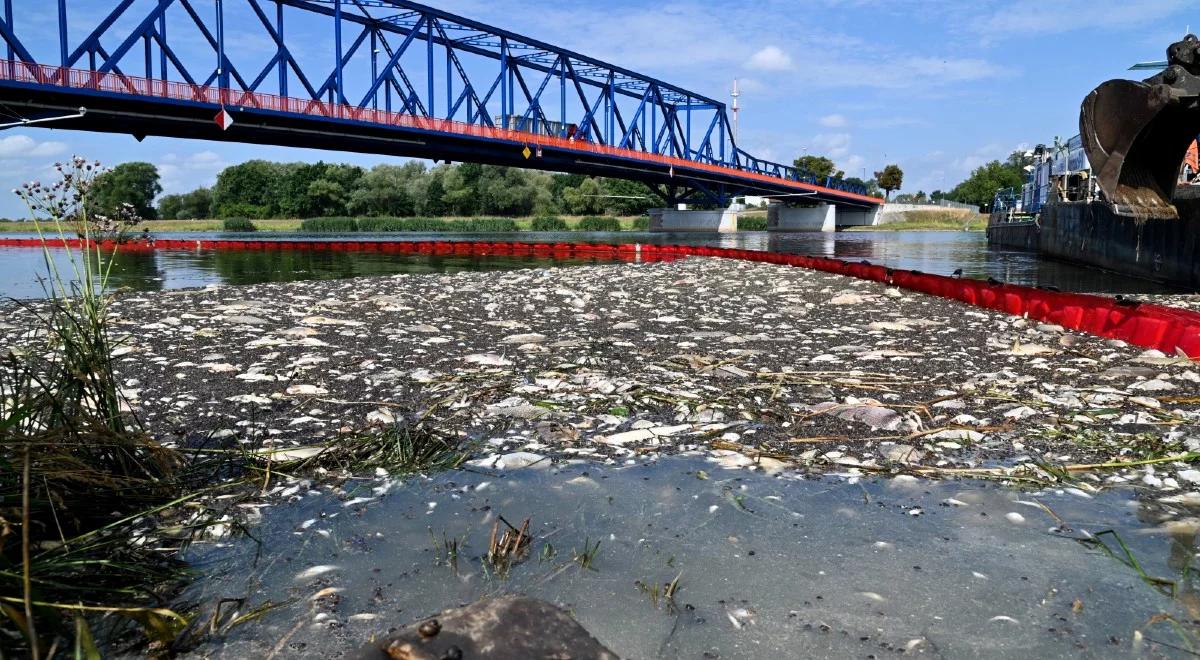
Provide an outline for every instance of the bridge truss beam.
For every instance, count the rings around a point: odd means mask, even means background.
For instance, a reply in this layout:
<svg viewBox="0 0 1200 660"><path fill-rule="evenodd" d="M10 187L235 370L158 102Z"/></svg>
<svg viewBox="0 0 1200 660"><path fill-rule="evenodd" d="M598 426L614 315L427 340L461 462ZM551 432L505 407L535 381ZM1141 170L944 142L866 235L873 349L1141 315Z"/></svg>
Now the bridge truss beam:
<svg viewBox="0 0 1200 660"><path fill-rule="evenodd" d="M866 192L836 181L818 181L793 167L752 157L736 145L724 103L658 79L531 38L408 0L118 0L97 20L92 14L83 32L72 31L72 8L79 12L85 0L57 0L57 34L15 21L22 14L12 8L45 0L5 0L0 30L12 76L39 79L51 63L61 68L61 82L82 70L122 81L124 89L96 89L99 94L139 93L134 77L163 85L181 81L198 89L198 102L208 101L207 90L219 89L221 106L263 94L311 102L398 113L434 120L451 120L474 126L549 136L818 185L860 194ZM693 188L717 204L726 201L724 194L696 184ZM314 45L332 41L329 53Z"/></svg>

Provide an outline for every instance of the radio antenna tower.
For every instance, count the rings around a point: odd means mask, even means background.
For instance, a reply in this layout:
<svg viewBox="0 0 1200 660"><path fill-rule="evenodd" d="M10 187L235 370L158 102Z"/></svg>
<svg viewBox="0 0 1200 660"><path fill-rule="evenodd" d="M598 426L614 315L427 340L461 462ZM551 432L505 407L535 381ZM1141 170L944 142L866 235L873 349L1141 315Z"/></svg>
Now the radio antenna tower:
<svg viewBox="0 0 1200 660"><path fill-rule="evenodd" d="M733 83L732 97L733 101L732 106L733 117L732 132L732 139L735 144L737 142L738 134L739 110L740 112L739 99L741 95L739 89L739 83L736 78Z"/></svg>

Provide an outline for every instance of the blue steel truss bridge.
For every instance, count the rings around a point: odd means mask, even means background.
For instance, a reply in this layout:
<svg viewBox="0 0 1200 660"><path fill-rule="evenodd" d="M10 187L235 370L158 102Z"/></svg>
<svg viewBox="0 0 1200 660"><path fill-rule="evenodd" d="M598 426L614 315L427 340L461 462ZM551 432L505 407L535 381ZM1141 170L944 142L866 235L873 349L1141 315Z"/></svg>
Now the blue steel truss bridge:
<svg viewBox="0 0 1200 660"><path fill-rule="evenodd" d="M736 145L724 103L673 84L499 28L407 0L2 0L0 80L0 111L27 122L55 118L54 127L88 131L267 144L422 158L448 162L474 162L636 180L657 187L667 200L725 207L733 197L750 194L808 200L850 210L871 210L883 202L861 187L753 157Z"/></svg>

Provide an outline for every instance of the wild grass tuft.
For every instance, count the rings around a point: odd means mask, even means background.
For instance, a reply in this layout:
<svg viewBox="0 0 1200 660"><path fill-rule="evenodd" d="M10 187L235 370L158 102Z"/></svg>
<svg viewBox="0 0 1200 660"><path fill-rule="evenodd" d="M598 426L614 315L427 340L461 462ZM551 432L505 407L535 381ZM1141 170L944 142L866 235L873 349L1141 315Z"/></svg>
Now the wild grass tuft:
<svg viewBox="0 0 1200 660"><path fill-rule="evenodd" d="M177 498L178 455L143 433L136 419L124 407L111 359L115 342L110 338L107 285L111 263L92 241L95 224L87 215L87 194L100 166L78 158L57 167L61 180L48 185L28 184L18 192L30 209L43 245L48 274L45 303L25 307L35 326L33 336L45 338L9 352L0 364L0 651L42 659L73 646L79 655L99 656L91 625L97 619L111 625L115 618L136 621L152 638L167 639L183 620L178 614L146 605L147 595L176 576L178 567L160 551L133 541L153 526L155 516ZM85 246L68 254L69 273L60 272L50 249L65 249L66 233L79 227Z"/></svg>
<svg viewBox="0 0 1200 660"><path fill-rule="evenodd" d="M366 217L362 218L317 218L307 219L301 222L301 231L330 233L369 232L463 233L474 232L506 233L520 231L516 221L510 218L471 218L452 220L429 218Z"/></svg>
<svg viewBox="0 0 1200 660"><path fill-rule="evenodd" d="M535 217L531 223L531 231L540 232L558 232L567 231L569 228L566 222L561 218L554 216Z"/></svg>
<svg viewBox="0 0 1200 660"><path fill-rule="evenodd" d="M421 425L398 422L382 430L341 439L326 446L299 450L293 449L262 453L259 458L272 461L278 471L292 473L318 468L335 469L357 472L381 468L393 473L409 473L450 469L458 467L466 457L457 444Z"/></svg>
<svg viewBox="0 0 1200 660"><path fill-rule="evenodd" d="M745 215L738 218L738 231L766 231L768 227L768 218L761 215Z"/></svg>
<svg viewBox="0 0 1200 660"><path fill-rule="evenodd" d="M227 218L223 220L222 227L224 231L233 232L250 232L257 231L257 227L250 219L238 217L239 218Z"/></svg>
<svg viewBox="0 0 1200 660"><path fill-rule="evenodd" d="M446 224L452 227L444 231L503 233L520 231L514 219L508 218L469 218L462 220L451 221Z"/></svg>
<svg viewBox="0 0 1200 660"><path fill-rule="evenodd" d="M601 542L598 540L593 546L590 542L590 538L585 539L583 551L573 549L573 559L582 569L591 570L595 570L593 564L599 552Z"/></svg>
<svg viewBox="0 0 1200 660"><path fill-rule="evenodd" d="M682 573L681 571L674 579L666 583L650 583L646 581L639 580L635 582L635 586L646 595L655 609L659 608L660 603L666 603L667 614L674 614L678 609L674 598L678 592Z"/></svg>
<svg viewBox="0 0 1200 660"><path fill-rule="evenodd" d="M458 561L461 551L466 546L466 537L458 538L450 538L444 530L440 540L434 533L433 528L428 528L435 554L435 561L440 565L444 565L451 568L457 575L458 571Z"/></svg>
<svg viewBox="0 0 1200 660"><path fill-rule="evenodd" d="M301 222L300 230L308 232L345 233L358 231L358 224L354 218L338 217L322 217L306 219Z"/></svg>
<svg viewBox="0 0 1200 660"><path fill-rule="evenodd" d="M621 231L621 225L619 219L612 217L590 216L581 219L576 226L576 230L580 231L595 232L617 232Z"/></svg>

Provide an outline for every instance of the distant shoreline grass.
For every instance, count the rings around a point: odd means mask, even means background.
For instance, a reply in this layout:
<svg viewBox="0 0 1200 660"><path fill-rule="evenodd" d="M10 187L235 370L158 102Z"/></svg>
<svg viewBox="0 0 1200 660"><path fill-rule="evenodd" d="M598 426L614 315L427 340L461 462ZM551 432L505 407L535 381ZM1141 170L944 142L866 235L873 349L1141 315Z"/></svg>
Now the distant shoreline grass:
<svg viewBox="0 0 1200 660"><path fill-rule="evenodd" d="M874 226L850 227L846 231L985 231L989 216L959 211L911 211L903 214L902 220Z"/></svg>
<svg viewBox="0 0 1200 660"><path fill-rule="evenodd" d="M577 216L539 216L499 220L511 221L515 227L492 230L511 232L562 231L642 231L648 219L644 216L607 217ZM954 211L912 211L903 214L905 219L877 226L851 227L846 231L964 231L985 231L988 217L982 214L970 216ZM397 233L408 231L444 232L483 231L472 227L487 218L455 217L437 218L399 218L390 224L379 218L352 218L366 227L358 230ZM134 237L147 229L152 233L208 233L229 231L221 218L195 220L157 220L140 222L130 234ZM302 232L304 219L257 219L251 221L254 228L261 232ZM741 231L765 231L767 218L765 212L752 211L742 215L739 223ZM30 233L34 230L32 222L0 222L0 233Z"/></svg>
<svg viewBox="0 0 1200 660"><path fill-rule="evenodd" d="M162 232L225 232L223 219L199 219L195 220L153 220L140 222L131 233L135 236L147 228L151 233ZM620 231L635 231L639 222L644 224L647 220L646 216L603 217L604 223L598 223L595 216L558 216L567 231L587 231L589 226L595 227L601 225L612 226L612 222L619 223ZM441 231L437 224L446 224L445 231L463 231L462 227L468 223L478 223L485 218L474 217L443 217L439 218L399 218L396 227L418 221L430 227L419 231ZM257 231L300 232L304 221L300 219L252 219L252 223ZM506 231L537 231L532 227L537 220L542 227L549 225L546 216L501 219L515 224L515 228ZM34 231L33 224L29 222L0 222L0 233L29 233ZM379 218L354 218L363 221L364 225L375 227L382 225ZM395 231L415 231L412 229L396 229Z"/></svg>

